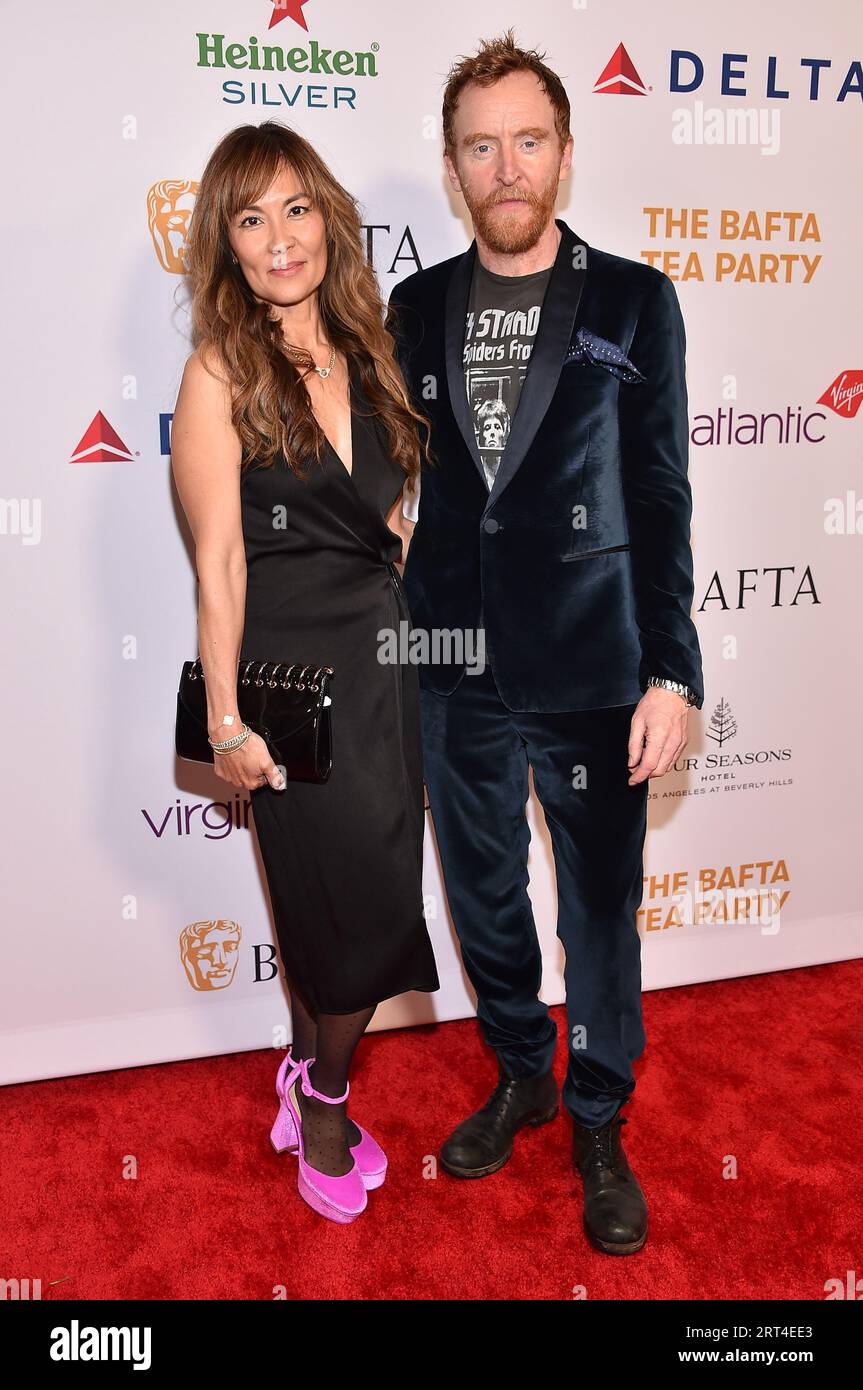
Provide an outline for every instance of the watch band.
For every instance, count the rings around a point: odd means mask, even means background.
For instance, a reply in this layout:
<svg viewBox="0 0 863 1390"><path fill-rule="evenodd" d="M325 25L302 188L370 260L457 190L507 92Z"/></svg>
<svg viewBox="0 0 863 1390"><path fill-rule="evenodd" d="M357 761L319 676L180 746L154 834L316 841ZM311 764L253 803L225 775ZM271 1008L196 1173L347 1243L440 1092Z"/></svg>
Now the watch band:
<svg viewBox="0 0 863 1390"><path fill-rule="evenodd" d="M659 687L669 689L681 695L685 700L688 707L699 707L699 697L690 687L673 679L652 676L647 678L646 687Z"/></svg>

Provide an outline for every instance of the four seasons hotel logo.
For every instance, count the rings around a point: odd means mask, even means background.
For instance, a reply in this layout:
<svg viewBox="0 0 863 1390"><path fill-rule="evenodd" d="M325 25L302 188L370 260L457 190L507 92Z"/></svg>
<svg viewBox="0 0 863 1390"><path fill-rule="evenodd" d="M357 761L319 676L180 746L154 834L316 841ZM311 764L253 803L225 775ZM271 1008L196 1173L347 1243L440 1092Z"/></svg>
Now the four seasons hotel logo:
<svg viewBox="0 0 863 1390"><path fill-rule="evenodd" d="M705 732L706 736L715 742L719 747L737 734L737 724L728 701L722 698L717 705L712 714Z"/></svg>
<svg viewBox="0 0 863 1390"><path fill-rule="evenodd" d="M762 790L766 786L771 788L792 786L788 765L792 760L792 748L777 744L765 747L746 747L740 751L726 751L726 745L738 738L739 730L736 716L729 701L723 696L706 718L704 735L714 745L713 750L703 754L682 755L673 765L675 773L688 773L693 794L701 791L698 783L724 785L727 790ZM665 788L652 793L650 797L661 799L688 793ZM738 778L752 775L759 777L759 782L740 782Z"/></svg>

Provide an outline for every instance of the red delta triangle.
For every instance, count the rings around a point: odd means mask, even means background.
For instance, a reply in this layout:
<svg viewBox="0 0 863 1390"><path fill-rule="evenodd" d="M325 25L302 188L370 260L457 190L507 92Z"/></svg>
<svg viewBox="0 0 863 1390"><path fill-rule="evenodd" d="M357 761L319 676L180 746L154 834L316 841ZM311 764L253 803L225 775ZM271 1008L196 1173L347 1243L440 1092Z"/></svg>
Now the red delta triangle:
<svg viewBox="0 0 863 1390"><path fill-rule="evenodd" d="M70 463L98 463L120 461L132 461L133 456L125 444L100 410L94 417L74 451Z"/></svg>
<svg viewBox="0 0 863 1390"><path fill-rule="evenodd" d="M594 92L606 94L647 95L647 90L624 46L621 41L593 88Z"/></svg>

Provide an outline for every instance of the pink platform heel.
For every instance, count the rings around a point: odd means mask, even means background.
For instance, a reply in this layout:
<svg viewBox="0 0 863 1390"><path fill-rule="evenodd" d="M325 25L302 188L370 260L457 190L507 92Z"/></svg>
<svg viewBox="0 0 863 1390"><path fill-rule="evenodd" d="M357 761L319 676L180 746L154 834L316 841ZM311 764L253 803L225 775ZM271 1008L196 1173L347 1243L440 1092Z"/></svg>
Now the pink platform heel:
<svg viewBox="0 0 863 1390"><path fill-rule="evenodd" d="M282 1112L286 1110L291 1119L299 1159L298 1191L308 1205L321 1215L340 1224L351 1223L367 1206L367 1192L355 1158L349 1171L345 1175L333 1176L327 1175L312 1167L305 1159L301 1115L295 1089L298 1079L305 1095L313 1096L329 1104L337 1104L347 1099L350 1086L341 1097L333 1098L320 1093L312 1086L308 1073L310 1062L306 1060L298 1062L286 1057L289 1064L283 1077L280 1098L282 1103L271 1138L279 1126L280 1137L285 1137L286 1125Z"/></svg>
<svg viewBox="0 0 863 1390"><path fill-rule="evenodd" d="M281 1105L271 1132L271 1141L277 1153L296 1152L298 1148L297 1129L292 1113L285 1100L286 1077L289 1067L297 1068L301 1065L293 1061L289 1049L277 1072L276 1089ZM388 1159L382 1148L362 1126L355 1122L362 1138L350 1150L360 1172L365 1188L371 1190L380 1187L385 1179Z"/></svg>

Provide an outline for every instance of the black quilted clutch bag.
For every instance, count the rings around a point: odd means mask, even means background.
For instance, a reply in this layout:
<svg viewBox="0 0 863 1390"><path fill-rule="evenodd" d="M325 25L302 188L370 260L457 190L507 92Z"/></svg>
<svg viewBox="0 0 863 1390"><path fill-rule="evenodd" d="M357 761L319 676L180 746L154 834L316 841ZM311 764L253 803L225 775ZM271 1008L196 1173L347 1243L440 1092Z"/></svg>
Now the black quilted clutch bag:
<svg viewBox="0 0 863 1390"><path fill-rule="evenodd" d="M241 660L238 666L237 699L240 718L267 743L271 756L288 780L325 782L332 766L329 682L334 676L333 668L294 663ZM215 755L208 740L206 691L201 659L183 664L177 698L175 745L177 755L184 760L214 763Z"/></svg>

